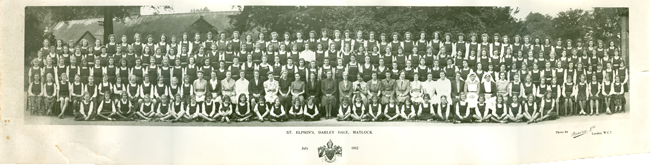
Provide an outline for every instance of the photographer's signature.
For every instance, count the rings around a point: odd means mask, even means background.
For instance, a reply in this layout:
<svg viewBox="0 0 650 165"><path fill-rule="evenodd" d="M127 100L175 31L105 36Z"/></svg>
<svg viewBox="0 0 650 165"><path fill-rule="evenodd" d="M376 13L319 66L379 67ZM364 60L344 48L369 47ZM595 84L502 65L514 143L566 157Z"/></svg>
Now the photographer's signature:
<svg viewBox="0 0 650 165"><path fill-rule="evenodd" d="M587 130L578 131L576 132L572 132L572 134L571 134L573 138L576 138L584 135L588 133L591 133L592 131L596 126L592 126Z"/></svg>

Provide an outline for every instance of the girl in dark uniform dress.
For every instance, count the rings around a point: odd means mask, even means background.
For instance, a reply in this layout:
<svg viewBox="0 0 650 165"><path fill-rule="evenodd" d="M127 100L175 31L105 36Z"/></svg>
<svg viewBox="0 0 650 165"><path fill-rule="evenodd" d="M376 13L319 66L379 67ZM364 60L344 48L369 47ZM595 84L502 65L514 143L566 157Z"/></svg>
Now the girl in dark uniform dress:
<svg viewBox="0 0 650 165"><path fill-rule="evenodd" d="M539 107L536 101L535 100L533 95L529 95L523 105L524 115L526 122L527 120L529 124L532 123L536 122L539 116L540 116Z"/></svg>
<svg viewBox="0 0 650 165"><path fill-rule="evenodd" d="M172 104L169 103L169 99L166 95L162 97L162 100L159 104L158 102L156 113L154 115L157 121L167 121L168 119L173 117L173 115Z"/></svg>
<svg viewBox="0 0 650 165"><path fill-rule="evenodd" d="M283 57L286 57L287 55L285 54L287 54L286 50L282 50L277 52L276 51L275 49L274 51L272 46L268 46L267 51L262 54L262 56L267 57L268 63L272 65L274 65L277 63L281 63L283 62L279 60ZM278 60L274 60L277 59L274 57L278 57Z"/></svg>
<svg viewBox="0 0 650 165"><path fill-rule="evenodd" d="M305 42L302 37L302 33L300 32L296 32L296 39L297 40L293 41L292 45L296 45L298 46L298 50L301 52L305 50L305 44L306 40Z"/></svg>
<svg viewBox="0 0 650 165"><path fill-rule="evenodd" d="M252 115L252 114L249 103L248 102L247 96L245 94L241 94L238 98L239 98L239 102L236 104L234 112L233 120L234 120L237 122L242 122L249 121L249 119Z"/></svg>
<svg viewBox="0 0 650 165"><path fill-rule="evenodd" d="M391 79L396 80L400 77L399 76L401 70L398 69L398 66L396 62L393 62L392 66L393 66L392 68L394 69L390 70L390 74L391 72L390 77Z"/></svg>
<svg viewBox="0 0 650 165"><path fill-rule="evenodd" d="M253 56L252 57L254 63L259 65L262 61L262 57L266 56L265 53L266 52L263 52L259 46L261 45L259 44L255 44L255 46L254 50L249 53Z"/></svg>
<svg viewBox="0 0 650 165"><path fill-rule="evenodd" d="M104 100L100 102L97 108L97 113L96 113L98 118L96 118L94 119L101 120L106 120L111 121L115 120L113 117L116 111L115 106L115 105L110 97L104 97Z"/></svg>
<svg viewBox="0 0 650 165"><path fill-rule="evenodd" d="M612 68L612 64L610 63L605 63L606 67L607 68L603 71L603 75L609 77L610 77L611 80L616 80L617 78L616 71Z"/></svg>
<svg viewBox="0 0 650 165"><path fill-rule="evenodd" d="M411 32L406 32L404 35L405 37L403 41L402 40L400 45L402 45L404 50L404 54L410 55L412 54L416 54L417 56L417 52L412 52L412 51L415 46L414 40L413 42L412 40L412 36Z"/></svg>
<svg viewBox="0 0 650 165"><path fill-rule="evenodd" d="M392 37L393 40L390 43L391 50L390 50L392 54L398 54L398 50L399 48L403 48L403 46L401 42L399 40L399 34L397 32L393 32Z"/></svg>
<svg viewBox="0 0 650 165"><path fill-rule="evenodd" d="M397 55L395 56L393 60L398 63L397 68L399 70L403 70L406 66L406 62L408 59L408 57L407 56L403 54L403 49L400 47L398 47L397 51Z"/></svg>
<svg viewBox="0 0 650 165"><path fill-rule="evenodd" d="M456 75L454 74L461 70L455 66L457 65L450 64L445 67L444 68L444 72L450 74L446 74L446 78L453 79L454 79L455 76ZM447 63L453 62L452 61L451 59L447 59ZM435 66L435 61L434 63L434 68ZM433 73L433 68L432 71ZM463 63L465 63L464 61ZM434 77L435 79L435 76Z"/></svg>
<svg viewBox="0 0 650 165"><path fill-rule="evenodd" d="M621 69L625 69L625 67L621 67L621 65L624 61L621 57L619 51L617 50L615 51L613 51L613 57L611 58L613 69L617 70Z"/></svg>
<svg viewBox="0 0 650 165"><path fill-rule="evenodd" d="M273 65L271 70L274 77L274 79L279 80L280 76L282 72L283 65L280 64L280 63L277 63L273 64ZM276 56L275 59L279 61L279 57Z"/></svg>
<svg viewBox="0 0 650 165"><path fill-rule="evenodd" d="M400 110L398 105L396 105L396 100L394 97L390 97L389 99L389 103L388 104L384 106L384 113L383 120L386 121L395 121L400 119Z"/></svg>
<svg viewBox="0 0 650 165"><path fill-rule="evenodd" d="M64 49L63 41L61 39L57 39L56 42L56 46L54 50L55 54L62 54Z"/></svg>
<svg viewBox="0 0 650 165"><path fill-rule="evenodd" d="M461 79L466 80L468 75L474 71L469 67L469 66L467 61L463 61L463 68L459 70L461 77Z"/></svg>
<svg viewBox="0 0 650 165"><path fill-rule="evenodd" d="M147 49L150 51L148 52L143 52L143 56L145 54L149 56L153 55L154 53L155 48L156 44L154 43L152 35L148 35L147 38L147 43L143 45L145 49ZM110 43L109 44L110 46Z"/></svg>
<svg viewBox="0 0 650 165"><path fill-rule="evenodd" d="M607 114L611 114L611 99L614 93L613 92L613 81L612 83L609 77L606 77L602 82L602 94L604 105L605 106L604 109L605 109ZM596 82L600 82L602 81L598 81ZM595 78L595 73L594 76Z"/></svg>
<svg viewBox="0 0 650 165"><path fill-rule="evenodd" d="M367 55L367 53L365 47L361 46L356 50L358 51L353 51L353 56L357 57L355 58L357 63L362 65L363 64L365 63L365 60L364 60Z"/></svg>
<svg viewBox="0 0 650 165"><path fill-rule="evenodd" d="M363 104L362 97L359 95L355 95L353 98L354 102L351 106L350 111L351 112L349 117L351 121L366 121L367 117L368 119L368 114L367 114L365 105Z"/></svg>
<svg viewBox="0 0 650 165"><path fill-rule="evenodd" d="M461 100L455 103L453 108L455 109L454 119L454 123L467 123L472 122L472 113L469 109L469 103L465 101L467 100L466 95L465 93L461 93L460 99Z"/></svg>
<svg viewBox="0 0 650 165"><path fill-rule="evenodd" d="M445 40L442 46L445 48L445 54L448 55L453 55L454 51L453 53L453 43L451 38L451 36L452 38L451 33L446 33L445 36Z"/></svg>
<svg viewBox="0 0 650 165"><path fill-rule="evenodd" d="M273 66L267 63L267 57L262 57L262 62L258 65L257 66L257 70L258 70L260 74L260 78L262 81L262 82L266 81L268 76L269 72L273 71ZM225 78L225 73L224 76Z"/></svg>
<svg viewBox="0 0 650 165"><path fill-rule="evenodd" d="M378 79L382 80L386 78L386 72L389 72L390 70L391 69L386 66L385 65L384 59L379 59L379 66L376 67L374 71L375 72L377 73L378 77Z"/></svg>
<svg viewBox="0 0 650 165"><path fill-rule="evenodd" d="M304 82L308 82L306 81L308 77L309 68L307 68L307 64L305 60L306 59L300 58L298 61L298 66L295 67L295 72L300 75L300 81Z"/></svg>
<svg viewBox="0 0 650 165"><path fill-rule="evenodd" d="M257 65L253 62L252 57L253 56L249 54L248 56L247 54L247 59L245 63L242 66L242 70L246 73L245 78L250 81L253 79L254 73L253 73L256 67L257 69ZM204 69L204 73L211 73L209 72L205 72L205 70Z"/></svg>
<svg viewBox="0 0 650 165"><path fill-rule="evenodd" d="M368 111L368 116L367 114L368 120L365 121L380 121L382 117L381 115L382 113L382 106L379 101L379 96L375 95L376 96L372 96L371 100L371 104L370 102L367 107Z"/></svg>
<svg viewBox="0 0 650 165"><path fill-rule="evenodd" d="M232 40L229 41L229 44L232 45L232 48L234 52L242 52L242 48L245 52L249 52L251 51L246 51L245 46L241 46L243 45L240 40L239 31L233 31L232 38L233 36ZM206 46L207 48L207 45L203 45Z"/></svg>
<svg viewBox="0 0 650 165"><path fill-rule="evenodd" d="M356 81L357 77L356 75L360 74L359 73L360 68L358 63L356 62L356 58L355 56L351 56L351 60L345 67L345 71L348 71L348 77L349 81L353 82ZM338 70L337 68L337 72L338 74Z"/></svg>
<svg viewBox="0 0 650 165"><path fill-rule="evenodd" d="M150 81L154 81L157 82L158 78L158 74L159 74L158 70L158 66L154 64L155 62L155 60L153 59L150 60L151 64L151 65L145 69L145 74L146 72L148 76ZM109 70L110 72L110 69L106 69Z"/></svg>
<svg viewBox="0 0 650 165"><path fill-rule="evenodd" d="M208 80L210 79L210 77L209 73L211 73L213 69L213 67L211 67L211 60L208 58L206 58L202 61L201 61L204 65L198 69L202 71L206 74L204 74L203 79ZM171 75L170 68L172 68L164 65L160 68L161 75L165 78L165 81L166 85L169 81L168 81ZM167 60L166 60L162 62L165 63L166 63Z"/></svg>
<svg viewBox="0 0 650 165"><path fill-rule="evenodd" d="M141 41L141 37L140 34L136 33L134 35L134 40L135 40L131 45L133 48L135 54L139 56L142 55L144 47L144 45ZM172 39L174 38L173 36ZM97 41L99 41L98 39Z"/></svg>
<svg viewBox="0 0 650 165"><path fill-rule="evenodd" d="M220 98L216 98L211 95L206 95L205 99L207 100L203 102L202 105L201 110L202 108L202 114L207 117L211 119L215 119L216 121L215 117L218 112L220 105Z"/></svg>
<svg viewBox="0 0 650 165"><path fill-rule="evenodd" d="M213 33L211 32L207 32L206 34L206 38L204 42L203 41L202 45L205 49L206 52L209 52L213 50L217 50L215 49L213 49L212 46L215 45L216 47L216 43L213 37Z"/></svg>
<svg viewBox="0 0 650 165"><path fill-rule="evenodd" d="M187 119L186 113L184 109L185 107L185 102L183 102L180 94L176 94L178 95L171 95L175 97L174 102L169 106L171 106L172 116L172 122L183 121L181 120Z"/></svg>
<svg viewBox="0 0 650 165"><path fill-rule="evenodd" d="M572 114L574 110L574 103L577 99L577 93L578 89L577 88L578 86L572 82L572 78L571 76L567 76L566 82L564 83L562 88L563 92L562 91L562 96L564 99L564 104L563 111L561 111L565 113L560 113L560 115L568 116Z"/></svg>
<svg viewBox="0 0 650 165"><path fill-rule="evenodd" d="M521 51L523 46L521 43L521 36L517 34L516 36L515 34L513 41L514 39L514 43L512 45L512 51L516 53L517 52Z"/></svg>
<svg viewBox="0 0 650 165"><path fill-rule="evenodd" d="M313 99L316 99L316 97L308 97L307 100L307 104L303 107L304 111L303 120L306 121L316 121L320 120L318 105L315 104L316 101Z"/></svg>
<svg viewBox="0 0 650 165"><path fill-rule="evenodd" d="M123 92L121 95L121 99L120 100L116 100L115 104L116 106L116 118L118 118L118 120L132 120L134 114L133 108L134 108L132 103L129 99L127 92Z"/></svg>
<svg viewBox="0 0 650 165"><path fill-rule="evenodd" d="M43 114L40 112L43 108L43 100L44 92L45 90L42 82L40 78L41 77L40 70L39 73L37 73L33 74L33 81L30 82L28 89L28 102L27 109L30 113L32 115L39 114L39 115Z"/></svg>
<svg viewBox="0 0 650 165"><path fill-rule="evenodd" d="M401 112L400 115L404 120L414 121L416 119L417 109L415 109L410 98L408 96L405 100L405 102L400 111Z"/></svg>
<svg viewBox="0 0 650 165"><path fill-rule="evenodd" d="M511 98L512 102L507 104L508 112L509 112L508 119L513 122L521 122L521 119L525 116L522 114L522 110L520 102L518 100L518 96L512 96Z"/></svg>
<svg viewBox="0 0 650 165"><path fill-rule="evenodd" d="M616 48L615 41L614 42L613 40L609 42L609 46L610 47L606 48L606 52L609 57L613 57L615 52L619 51L619 49L617 46Z"/></svg>
<svg viewBox="0 0 650 165"><path fill-rule="evenodd" d="M56 82L55 83L54 74L52 73L47 73L46 76L46 80L43 85L44 91L44 105L47 111L43 114L50 115L51 115L54 109L55 109L54 106L57 100L57 91L58 86Z"/></svg>
<svg viewBox="0 0 650 165"><path fill-rule="evenodd" d="M416 47L418 51L416 53L421 56L424 56L427 52L428 47L429 47L428 43L426 39L426 32L422 31L421 30L419 40L415 41L414 42L415 49Z"/></svg>
<svg viewBox="0 0 650 165"><path fill-rule="evenodd" d="M299 62L298 61L300 57L299 55L300 53L299 51L298 53L297 46L293 47L292 46L292 51L290 52L288 52L287 56L283 57L285 58L283 60L281 56L281 62L286 61L288 60L285 60L289 58L291 59L295 62ZM282 47L284 46L279 46ZM282 64L285 65L287 64Z"/></svg>
<svg viewBox="0 0 650 165"><path fill-rule="evenodd" d="M415 106L418 107L417 111L416 116L418 120L429 121L433 121L433 119L436 115L436 109L435 109L433 104L431 103L429 94L424 94L423 97L423 102L420 104Z"/></svg>
<svg viewBox="0 0 650 165"><path fill-rule="evenodd" d="M380 36L379 49L379 54L383 56L388 52L390 52L386 50L389 50L390 44L387 39L387 35L386 33L382 33Z"/></svg>
<svg viewBox="0 0 650 165"><path fill-rule="evenodd" d="M492 118L491 114L490 109L489 110L487 104L485 101L485 95L480 94L478 100L478 104L477 102L475 106L475 110L476 110L472 116L478 123L484 122L488 122Z"/></svg>
<svg viewBox="0 0 650 165"><path fill-rule="evenodd" d="M345 46L344 44L343 52L342 50L339 54L339 58L343 58L341 59L343 60L341 64L336 63L338 64L336 66L340 65L344 65L350 62L350 57L353 56L353 53L350 47L352 46L347 44Z"/></svg>
<svg viewBox="0 0 650 165"><path fill-rule="evenodd" d="M330 66L335 66L336 64L336 59L337 59L339 55L339 51L334 49L335 47L335 45L334 44L330 44L329 50L325 52L324 58L326 58L329 63ZM318 60L316 61L318 66L321 67L323 66L323 62L319 62ZM324 59L323 61L325 61Z"/></svg>
<svg viewBox="0 0 650 165"><path fill-rule="evenodd" d="M140 95L140 84L139 86L136 82L137 77L134 75L130 75L129 78L129 84L125 85L125 91L127 91L122 93L127 93L130 101L136 103L134 102L138 102L138 99ZM88 90L90 90L90 86L87 86Z"/></svg>
<svg viewBox="0 0 650 165"><path fill-rule="evenodd" d="M285 108L284 107L281 103L280 99L276 99L274 102L274 104L270 109L269 111L270 113L268 117L269 117L270 121L275 122L283 122L288 120L288 119Z"/></svg>
<svg viewBox="0 0 650 165"><path fill-rule="evenodd" d="M495 33L493 36L493 41L494 42L490 43L490 48L488 53L494 53L489 56L495 56L501 57L502 53L502 45L503 45L499 40L501 39L499 33ZM506 38L505 35L504 38Z"/></svg>
<svg viewBox="0 0 650 165"><path fill-rule="evenodd" d="M433 51L433 54L437 56L438 55L440 54L440 49L442 46L441 47L440 33L441 32L437 31L433 33L433 39L429 44L431 47Z"/></svg>
<svg viewBox="0 0 650 165"><path fill-rule="evenodd" d="M309 38L306 42L307 45L305 49L310 49L308 50L315 51L316 49L316 48L318 41L316 38L316 31L313 30L309 32ZM347 32L346 36L349 36L349 32Z"/></svg>
<svg viewBox="0 0 650 165"><path fill-rule="evenodd" d="M554 48L554 53L556 56L556 57L560 55L561 55L562 52L565 51L565 48L564 48L561 40L559 38L556 42L556 46Z"/></svg>
<svg viewBox="0 0 650 165"><path fill-rule="evenodd" d="M419 62L420 65L415 69L415 71L418 75L419 79L418 81L425 81L428 74L431 72L429 67L426 66L426 62L425 59L420 59ZM437 70L439 73L440 69L440 68L436 66L433 67L437 67Z"/></svg>
<svg viewBox="0 0 650 165"><path fill-rule="evenodd" d="M469 46L468 46L469 44L464 41L464 35L463 33L459 33L458 36L458 41L457 41L451 45L456 52L457 54L454 55L456 56L460 56L464 58L465 56L466 55L462 53L468 52L467 51ZM457 52L462 51L459 55L458 53Z"/></svg>
<svg viewBox="0 0 650 165"><path fill-rule="evenodd" d="M479 58L476 53L478 52L470 52L469 56L463 61L466 61L468 64L469 68L470 68L475 71L477 68L477 63L479 63L478 58Z"/></svg>
<svg viewBox="0 0 650 165"><path fill-rule="evenodd" d="M94 119L94 114L93 114L95 109L94 105L94 101L92 101L88 93L84 93L84 97L83 101L80 102L79 107L79 113L76 113L76 116L75 121L89 121Z"/></svg>
<svg viewBox="0 0 650 165"><path fill-rule="evenodd" d="M440 102L437 106L437 116L434 117L434 120L444 121L446 122L450 122L451 119L449 118L451 112L450 111L451 107L447 100L447 96L446 95L442 95L441 97L440 95Z"/></svg>
<svg viewBox="0 0 650 165"><path fill-rule="evenodd" d="M546 68L545 65L547 61L547 59L542 56L544 56L542 51L540 51L538 55L535 59L535 63L538 65L538 69L543 70Z"/></svg>
<svg viewBox="0 0 650 165"><path fill-rule="evenodd" d="M321 44L324 46L323 49L328 49L329 43L332 42L329 37L327 33L327 30L326 29L322 29L321 33L321 35L322 33L321 38L318 39L316 45ZM316 51L318 49L312 49L312 51Z"/></svg>
<svg viewBox="0 0 650 165"><path fill-rule="evenodd" d="M70 99L72 102L71 110L65 113L68 115L72 114L76 116L78 109L77 109L80 102L81 101L83 100L83 89L84 84L81 83L79 74L74 77L74 82L69 83L69 87L71 99Z"/></svg>
<svg viewBox="0 0 650 165"><path fill-rule="evenodd" d="M628 69L629 68L625 67L625 62L621 62L620 65L619 69L616 70L616 73L617 77L621 77L622 81L621 83L622 83L624 88L624 92L628 92L629 91L629 87L628 83L629 75Z"/></svg>
<svg viewBox="0 0 650 165"><path fill-rule="evenodd" d="M540 108L539 109L541 110L541 114L540 118L535 122L547 120L553 120L558 118L558 115L556 111L555 112L556 108L555 106L557 105L556 100L553 99L552 94L551 92L548 92L544 97L541 102Z"/></svg>
<svg viewBox="0 0 650 165"><path fill-rule="evenodd" d="M492 111L492 115L491 120L495 122L503 123L507 123L508 121L508 117L509 113L507 110L506 104L504 102L503 96L499 95L500 96L496 96L496 102Z"/></svg>
<svg viewBox="0 0 650 165"><path fill-rule="evenodd" d="M322 43L323 49L324 50L332 49L337 50L341 50L342 48L342 42L341 35L339 30L334 30L334 38L327 43ZM334 44L333 46L332 48L332 44ZM319 44L321 44L320 42Z"/></svg>
<svg viewBox="0 0 650 165"><path fill-rule="evenodd" d="M260 97L257 103L257 104L254 105L253 112L255 112L256 116L253 119L259 120L261 122L268 120L266 117L269 115L270 111L270 107L268 106L267 105L265 100L264 97Z"/></svg>
<svg viewBox="0 0 650 165"><path fill-rule="evenodd" d="M98 85L101 81L98 81L103 79L105 71L104 72L105 68L100 66L100 60L98 59L96 59L95 66L91 68L90 69L91 76L94 77L95 80L99 80L97 81ZM47 72L48 68L46 66L45 70L45 74L47 74Z"/></svg>
<svg viewBox="0 0 650 165"><path fill-rule="evenodd" d="M315 61L317 66L318 67L322 66L322 62L326 57L326 50L323 49L323 45L319 43L319 45L317 45L317 49L314 56L315 57ZM334 44L331 45L334 46Z"/></svg>
<svg viewBox="0 0 650 165"><path fill-rule="evenodd" d="M106 46L107 50L107 53L112 56L113 55L116 53L116 49L118 45L115 40L115 38L114 34L110 34L109 37L109 44L108 42Z"/></svg>
<svg viewBox="0 0 650 165"><path fill-rule="evenodd" d="M524 38L524 43L521 48L521 51L527 55L532 51L533 47L534 46L530 43L531 41L531 37L529 35L525 35Z"/></svg>
<svg viewBox="0 0 650 165"><path fill-rule="evenodd" d="M587 89L588 87L588 94L587 94L589 101L589 107L590 111L589 115L594 115L594 111L596 115L599 115L601 111L600 112L600 108L601 104L599 104L599 100L601 99L600 94L601 96L601 86L603 86L603 84L602 83L597 81L597 77L595 75L591 75L591 80L588 84Z"/></svg>
<svg viewBox="0 0 650 165"><path fill-rule="evenodd" d="M566 64L569 66L565 69L565 74L566 76L570 76L573 77L572 81L575 82L577 82L577 79L579 79L579 77L576 77L575 69L573 64L575 64L570 62Z"/></svg>
<svg viewBox="0 0 650 165"><path fill-rule="evenodd" d="M141 56L140 57L142 64L144 67L148 67L150 65L155 65L155 63L152 63L151 60L154 59L155 61L155 58L152 58L150 54L151 50L149 47L144 47L143 55ZM102 63L104 63L103 61Z"/></svg>
<svg viewBox="0 0 650 165"><path fill-rule="evenodd" d="M549 59L550 57L550 53L553 52L554 52L554 48L551 44L551 42L549 38L545 38L544 41L544 45L542 47L543 56L542 57L546 59Z"/></svg>
<svg viewBox="0 0 650 165"><path fill-rule="evenodd" d="M384 61L385 64L391 64L388 67L393 70L392 65L394 57L392 52L389 50L392 48L388 47L387 47L385 51L386 51L386 54L383 55L383 57L381 57Z"/></svg>
<svg viewBox="0 0 650 165"><path fill-rule="evenodd" d="M267 48L268 50L268 46L272 46L274 51L275 51L279 50L280 42L279 40L278 42L278 36L277 32L272 32L271 35L271 40L267 42Z"/></svg>
<svg viewBox="0 0 650 165"><path fill-rule="evenodd" d="M246 42L245 40L244 44L246 46L242 46L244 47L239 49L243 49L247 52L250 52L254 50L255 48L256 43L252 40L252 36L249 34L247 34L245 38Z"/></svg>
<svg viewBox="0 0 650 165"><path fill-rule="evenodd" d="M553 73L557 80L557 83L560 84L564 84L565 80L567 77L565 70L562 66L562 62L561 61L557 61L556 68L554 69L554 73Z"/></svg>
<svg viewBox="0 0 650 165"><path fill-rule="evenodd" d="M617 76L613 84L612 85L611 94L612 92L612 97L615 98L613 108L614 106L614 111L612 112L616 113L625 112L624 106L626 103L625 97L624 96L624 92L625 94L623 87L625 82L621 76Z"/></svg>

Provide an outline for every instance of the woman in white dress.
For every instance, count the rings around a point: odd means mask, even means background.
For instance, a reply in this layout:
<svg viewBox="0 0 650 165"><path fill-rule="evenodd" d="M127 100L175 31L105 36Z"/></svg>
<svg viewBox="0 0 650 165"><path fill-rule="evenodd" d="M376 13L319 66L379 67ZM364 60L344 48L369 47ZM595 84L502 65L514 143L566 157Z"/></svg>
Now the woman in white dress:
<svg viewBox="0 0 650 165"><path fill-rule="evenodd" d="M423 96L424 91L423 87L423 83L419 81L419 79L418 74L413 74L413 81L411 81L410 86L411 90L410 91L411 101L417 105L421 104L423 101L422 94Z"/></svg>
<svg viewBox="0 0 650 165"><path fill-rule="evenodd" d="M430 99L429 103L436 104L439 102L439 97L436 96L436 81L433 81L433 75L432 73L428 73L427 75L427 79L423 82L421 84L423 91L424 94L428 94L431 99Z"/></svg>

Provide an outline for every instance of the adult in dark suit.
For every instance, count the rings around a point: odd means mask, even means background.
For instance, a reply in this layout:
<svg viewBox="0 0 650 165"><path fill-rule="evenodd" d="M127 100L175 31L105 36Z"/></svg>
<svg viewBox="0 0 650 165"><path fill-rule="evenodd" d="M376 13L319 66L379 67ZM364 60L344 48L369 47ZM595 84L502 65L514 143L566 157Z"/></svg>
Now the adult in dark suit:
<svg viewBox="0 0 650 165"><path fill-rule="evenodd" d="M465 81L463 80L460 72L457 72L454 80L451 81L452 93L451 91L452 100L454 103L460 100L460 96L461 94L464 90L465 85Z"/></svg>
<svg viewBox="0 0 650 165"><path fill-rule="evenodd" d="M263 87L264 82L261 80L260 76L259 71L254 71L253 75L254 75L252 79L250 80L248 88L250 96L250 98L254 98L257 100L264 95L264 85Z"/></svg>

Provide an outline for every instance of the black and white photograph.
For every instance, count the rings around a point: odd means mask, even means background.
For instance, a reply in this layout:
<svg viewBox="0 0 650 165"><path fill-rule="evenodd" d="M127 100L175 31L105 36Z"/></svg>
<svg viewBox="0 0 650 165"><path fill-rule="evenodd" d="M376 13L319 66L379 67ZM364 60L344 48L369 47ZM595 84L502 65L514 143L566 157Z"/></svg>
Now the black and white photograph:
<svg viewBox="0 0 650 165"><path fill-rule="evenodd" d="M2 75L2 141L0 147L0 163L183 164L510 164L536 163L649 152L647 94L648 66L645 46L648 42L648 2L624 1L619 4L608 2L595 3L551 1L476 3L469 2L412 4L405 2L387 2L339 4L245 4L174 0L147 4L100 2L15 2L11 20L19 25L3 31L2 40L13 40L10 44L4 43Z"/></svg>
<svg viewBox="0 0 650 165"><path fill-rule="evenodd" d="M26 25L25 36L25 71L27 123L42 124L121 125L266 126L324 126L387 125L424 125L436 123L515 123L564 122L624 118L629 110L629 51L628 8L606 8L566 9L553 16L533 11L520 18L516 7L308 6L230 6L234 11L211 11L208 7L193 9L188 13L176 12L172 6L44 6L26 8ZM142 10L174 11L168 14L142 15Z"/></svg>

